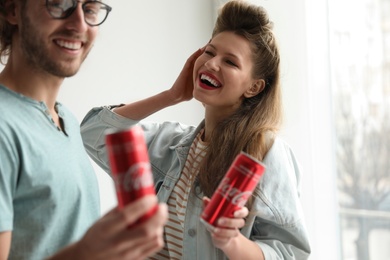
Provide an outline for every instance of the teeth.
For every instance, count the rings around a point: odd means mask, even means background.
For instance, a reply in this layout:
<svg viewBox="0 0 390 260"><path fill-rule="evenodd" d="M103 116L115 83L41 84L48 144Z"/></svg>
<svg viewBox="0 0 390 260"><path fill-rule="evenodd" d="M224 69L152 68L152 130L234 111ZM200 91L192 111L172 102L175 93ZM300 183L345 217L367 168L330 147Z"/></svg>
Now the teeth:
<svg viewBox="0 0 390 260"><path fill-rule="evenodd" d="M60 40L58 40L56 41L59 46L63 47L68 49L77 50L81 48L81 43L79 42L71 42Z"/></svg>
<svg viewBox="0 0 390 260"><path fill-rule="evenodd" d="M205 80L212 84L214 87L219 87L219 85L217 81L204 74L201 75L201 80Z"/></svg>

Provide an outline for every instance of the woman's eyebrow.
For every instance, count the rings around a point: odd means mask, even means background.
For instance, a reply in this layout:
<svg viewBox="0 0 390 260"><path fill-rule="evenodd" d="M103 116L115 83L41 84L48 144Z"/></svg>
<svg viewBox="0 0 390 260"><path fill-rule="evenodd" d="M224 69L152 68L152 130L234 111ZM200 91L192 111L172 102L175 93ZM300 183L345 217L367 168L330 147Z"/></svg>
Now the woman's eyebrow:
<svg viewBox="0 0 390 260"><path fill-rule="evenodd" d="M223 54L230 57L237 59L239 59L239 56L238 55L231 52L224 52ZM205 46L208 47L209 47L213 49L213 50L217 50L217 47L211 43L209 43Z"/></svg>

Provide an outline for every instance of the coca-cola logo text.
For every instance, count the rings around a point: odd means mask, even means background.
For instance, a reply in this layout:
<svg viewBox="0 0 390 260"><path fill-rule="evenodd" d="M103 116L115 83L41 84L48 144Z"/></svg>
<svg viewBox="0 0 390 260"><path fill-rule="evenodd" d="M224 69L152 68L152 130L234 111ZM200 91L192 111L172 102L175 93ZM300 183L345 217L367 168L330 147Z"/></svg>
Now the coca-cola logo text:
<svg viewBox="0 0 390 260"><path fill-rule="evenodd" d="M222 181L218 188L217 192L223 197L234 205L236 205L239 207L243 207L252 193L251 191L241 191L241 190L237 188L232 186L228 177L227 177L222 180Z"/></svg>
<svg viewBox="0 0 390 260"><path fill-rule="evenodd" d="M114 182L117 190L128 192L135 191L152 186L153 186L153 181L150 164L146 162L141 162L132 165L125 173L121 173L115 174L114 178Z"/></svg>

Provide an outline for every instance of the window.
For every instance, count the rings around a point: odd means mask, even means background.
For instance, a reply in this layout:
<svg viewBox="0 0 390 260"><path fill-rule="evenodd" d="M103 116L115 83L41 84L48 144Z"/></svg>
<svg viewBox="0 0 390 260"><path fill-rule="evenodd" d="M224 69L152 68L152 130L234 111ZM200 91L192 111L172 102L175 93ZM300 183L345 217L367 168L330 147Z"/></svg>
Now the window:
<svg viewBox="0 0 390 260"><path fill-rule="evenodd" d="M335 146L340 228L341 255L343 260L377 260L390 259L390 1L386 0L329 0L330 67L332 79L332 90L333 118L335 129Z"/></svg>

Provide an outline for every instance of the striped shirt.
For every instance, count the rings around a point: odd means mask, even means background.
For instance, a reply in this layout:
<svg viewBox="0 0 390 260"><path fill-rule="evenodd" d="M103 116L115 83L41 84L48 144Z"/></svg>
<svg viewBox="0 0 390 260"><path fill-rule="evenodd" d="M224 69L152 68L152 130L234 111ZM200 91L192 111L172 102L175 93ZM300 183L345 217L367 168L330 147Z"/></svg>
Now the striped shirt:
<svg viewBox="0 0 390 260"><path fill-rule="evenodd" d="M167 223L164 229L164 237L165 247L153 257L148 259L182 259L182 249L183 233L186 210L189 195L194 182L195 178L199 171L200 163L206 154L207 144L201 140L204 130L201 130L198 134L191 146L186 162L181 175L169 198L167 203L169 216Z"/></svg>

